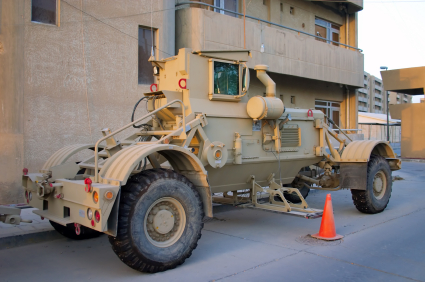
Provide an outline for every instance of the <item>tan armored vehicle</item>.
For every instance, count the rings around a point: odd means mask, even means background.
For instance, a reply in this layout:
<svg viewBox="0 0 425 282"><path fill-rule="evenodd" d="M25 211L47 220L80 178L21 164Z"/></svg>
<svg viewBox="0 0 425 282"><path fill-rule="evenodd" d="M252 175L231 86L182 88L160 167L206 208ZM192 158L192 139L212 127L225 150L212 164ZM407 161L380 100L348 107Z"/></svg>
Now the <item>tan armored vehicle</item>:
<svg viewBox="0 0 425 282"><path fill-rule="evenodd" d="M139 271L156 272L176 267L190 256L200 237L204 217L213 217L212 202L225 203L313 218L321 216L321 210L310 208L305 200L310 188L334 191L343 188L351 189L354 203L358 210L365 213L378 213L386 208L392 189L391 171L399 169L402 164L386 141L352 141L347 135L336 134L329 126L334 123L319 110L285 108L282 100L275 97L275 84L267 74L267 66L258 64L255 68L257 77L265 86L266 94L248 92L250 73L245 63L250 59L250 51L195 51L181 48L177 56L152 62L156 83L151 86L151 91L138 101L133 111L132 122L115 131L103 128L104 137L95 144L83 144L67 146L53 154L38 173L29 173L22 177L28 204L38 209L35 213L50 220L55 229L67 237L81 239L97 236L102 232L108 234L114 251L125 264ZM95 151L89 157L76 163L72 159L86 149ZM134 118L136 107L146 107L148 114L139 118ZM118 140L116 136L126 130L129 135Z"/></svg>

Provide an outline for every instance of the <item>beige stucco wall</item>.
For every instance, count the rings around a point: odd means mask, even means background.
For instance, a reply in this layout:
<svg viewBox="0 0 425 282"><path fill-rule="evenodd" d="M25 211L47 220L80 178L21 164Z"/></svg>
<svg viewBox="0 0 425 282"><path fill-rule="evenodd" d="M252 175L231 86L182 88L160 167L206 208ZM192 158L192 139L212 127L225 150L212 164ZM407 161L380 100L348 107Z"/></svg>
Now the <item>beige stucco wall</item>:
<svg viewBox="0 0 425 282"><path fill-rule="evenodd" d="M406 104L394 106L393 107L402 106L401 115L402 124L401 157L404 158L418 158L425 159L425 130L422 129L425 128L425 103L417 103L415 104Z"/></svg>
<svg viewBox="0 0 425 282"><path fill-rule="evenodd" d="M24 12L24 6L22 1L1 1L0 32L0 121L0 204L9 202L12 198L14 202L23 200L20 176L22 175L23 161L23 154L24 128L23 123L24 75L23 71L24 37L24 26L22 16Z"/></svg>
<svg viewBox="0 0 425 282"><path fill-rule="evenodd" d="M10 144L6 151L3 144L0 173L1 185L0 204L22 202L21 193L9 192L19 190L22 168L26 167L32 172L36 172L52 153L64 146L79 143L83 144L96 142L101 136L100 130L105 127L116 129L129 122L134 104L149 90L149 85L138 85L138 26L151 26L151 2L153 7L152 25L156 30L156 44L161 51L155 53L158 59L174 55L174 1L167 0L157 1L144 0L138 1L100 1L73 0L61 1L60 26L41 24L31 22L31 0L15 0L2 2L2 37L10 33L10 38L22 40L12 46L18 58L8 51L0 56L0 60L6 60L7 64L0 63L2 71L7 71L14 78L0 83L2 99L6 98L16 109L15 113L7 114L15 119L9 126L2 118L2 133L1 142ZM16 158L17 165L9 168L9 163ZM9 15L9 9L20 10Z"/></svg>

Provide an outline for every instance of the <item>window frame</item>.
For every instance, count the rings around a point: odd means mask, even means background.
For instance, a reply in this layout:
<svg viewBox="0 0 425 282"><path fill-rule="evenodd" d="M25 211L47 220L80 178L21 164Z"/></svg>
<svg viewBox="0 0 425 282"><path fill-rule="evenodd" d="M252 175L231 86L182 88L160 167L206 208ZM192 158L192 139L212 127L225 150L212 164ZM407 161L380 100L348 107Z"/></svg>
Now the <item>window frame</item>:
<svg viewBox="0 0 425 282"><path fill-rule="evenodd" d="M214 6L218 7L222 9L226 9L224 4L225 2L225 0L214 0ZM226 15L224 10L220 10L216 8L214 8L214 12L215 12L219 13L223 15ZM235 0L236 2L236 10L233 12L238 12L239 2L239 0ZM236 17L237 17L236 13L229 16ZM218 1L220 5L217 5L217 3Z"/></svg>
<svg viewBox="0 0 425 282"><path fill-rule="evenodd" d="M209 79L209 83L208 88L209 86L208 96L210 101L220 101L237 102L241 101L242 89L242 83L243 69L242 64L239 63L235 61L231 61L218 59L209 59L208 63L209 73L208 75ZM238 65L238 72L239 94L237 95L222 94L218 94L214 93L214 62L218 62Z"/></svg>
<svg viewBox="0 0 425 282"><path fill-rule="evenodd" d="M334 46L339 46L341 42L339 40L338 42L338 43L331 42L332 40L333 42L332 37L334 33L338 34L338 39L339 39L340 33L340 29L336 29L332 27L332 25L339 26L341 29L341 26L337 24L330 22L321 18L316 17L315 20L315 25L325 28L326 28L326 39L325 37L321 37L327 42L325 43L336 45ZM314 34L317 36L319 36L320 35ZM321 39L315 38L318 40L320 40Z"/></svg>
<svg viewBox="0 0 425 282"><path fill-rule="evenodd" d="M152 72L153 81L151 84L141 83L139 80L139 35L140 29L144 29L149 31L149 33L152 29L153 40L153 44L155 59L156 60L158 56L158 50L159 52L158 45L158 36L159 38L158 32L159 32L157 28L141 25L137 25L138 29L137 30L138 36L137 41L138 39L137 52L137 84L140 85L151 85L152 83L156 83L156 79L153 73L153 69ZM149 49L149 56L147 57L150 57L150 53L151 51Z"/></svg>
<svg viewBox="0 0 425 282"><path fill-rule="evenodd" d="M54 24L41 22L32 20L33 0L31 0L30 5L30 19L31 23L44 25L51 26L55 26L60 27L60 1L62 0L55 0L56 2L56 7L55 14L56 14L55 18L55 22Z"/></svg>
<svg viewBox="0 0 425 282"><path fill-rule="evenodd" d="M341 121L341 102L325 100L316 99L315 102L315 109L317 110L318 108L325 109L326 113L325 114L329 117L333 118L333 113L334 111L338 111L339 113L339 120L337 125L340 127ZM317 105L317 102L326 103L326 105ZM337 104L340 106L338 107L334 106L333 104ZM330 124L330 128L333 128L333 124Z"/></svg>

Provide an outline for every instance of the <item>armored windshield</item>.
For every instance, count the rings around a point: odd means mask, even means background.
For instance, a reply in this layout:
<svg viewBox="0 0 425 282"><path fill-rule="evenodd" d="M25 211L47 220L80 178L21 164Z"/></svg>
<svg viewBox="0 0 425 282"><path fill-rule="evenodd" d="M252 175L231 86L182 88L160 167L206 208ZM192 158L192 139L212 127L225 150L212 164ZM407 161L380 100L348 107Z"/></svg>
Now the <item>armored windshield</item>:
<svg viewBox="0 0 425 282"><path fill-rule="evenodd" d="M214 94L237 95L239 95L239 64L226 63L222 62L214 61Z"/></svg>

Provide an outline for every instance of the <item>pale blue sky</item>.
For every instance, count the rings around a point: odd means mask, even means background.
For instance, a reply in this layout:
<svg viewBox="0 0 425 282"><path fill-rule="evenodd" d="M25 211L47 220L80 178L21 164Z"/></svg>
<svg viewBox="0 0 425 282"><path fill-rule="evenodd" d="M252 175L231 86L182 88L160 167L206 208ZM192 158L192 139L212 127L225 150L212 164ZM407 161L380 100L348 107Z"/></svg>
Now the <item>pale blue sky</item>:
<svg viewBox="0 0 425 282"><path fill-rule="evenodd" d="M380 77L380 66L386 66L390 69L394 69L425 66L425 0L364 0L364 10L359 13L359 48L363 49L365 57L365 63L364 70L373 75ZM413 96L413 101L418 102L423 95L418 96Z"/></svg>

